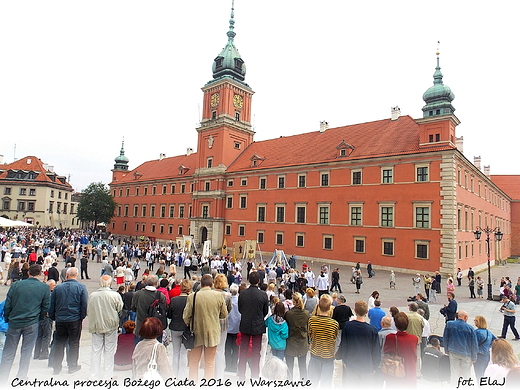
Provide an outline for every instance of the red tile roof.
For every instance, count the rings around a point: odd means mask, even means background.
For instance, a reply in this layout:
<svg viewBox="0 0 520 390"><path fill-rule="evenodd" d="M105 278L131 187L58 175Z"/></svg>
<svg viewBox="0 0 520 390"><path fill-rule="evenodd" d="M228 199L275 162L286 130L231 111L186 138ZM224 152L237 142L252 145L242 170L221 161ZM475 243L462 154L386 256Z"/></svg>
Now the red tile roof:
<svg viewBox="0 0 520 390"><path fill-rule="evenodd" d="M198 153L193 153L188 156L183 155L148 161L142 164L125 174L121 179L117 181L117 184L130 182L167 179L193 175L196 168L198 168ZM178 168L182 166L189 168L185 174L181 175Z"/></svg>
<svg viewBox="0 0 520 390"><path fill-rule="evenodd" d="M516 200L520 200L520 175L491 175L491 180L507 194L511 199Z"/></svg>
<svg viewBox="0 0 520 390"><path fill-rule="evenodd" d="M51 173L45 167L43 162L38 158L34 156L27 156L9 164L0 165L0 170L3 170L0 174L0 180L5 180L22 181L15 179L8 179L7 177L9 170L24 171L31 171L37 173L37 177L33 180L29 181L40 182L44 182L53 183L71 188L70 184L64 180L63 184L61 181L53 181L51 177L47 173L47 172ZM63 176L56 174L57 177L63 177Z"/></svg>
<svg viewBox="0 0 520 390"><path fill-rule="evenodd" d="M419 125L409 116L402 116L397 120L386 119L378 121L328 129L322 133L318 131L252 143L228 168L228 172L239 171L246 169L258 169L314 163L330 162L340 160L350 160L371 157L414 153L419 152L453 149L449 146L437 146L426 149L419 149ZM339 153L336 147L343 142L355 148L348 157L338 157ZM251 157L255 155L265 159L258 163L256 167L252 168Z"/></svg>

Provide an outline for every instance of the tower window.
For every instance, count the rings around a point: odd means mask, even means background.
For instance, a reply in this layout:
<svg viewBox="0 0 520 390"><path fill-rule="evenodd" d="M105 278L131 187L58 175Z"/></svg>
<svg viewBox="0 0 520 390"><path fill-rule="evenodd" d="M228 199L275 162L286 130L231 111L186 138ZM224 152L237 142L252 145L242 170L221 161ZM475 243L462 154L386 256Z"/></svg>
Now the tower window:
<svg viewBox="0 0 520 390"><path fill-rule="evenodd" d="M213 159L212 158L208 158L207 161L207 168L212 168Z"/></svg>
<svg viewBox="0 0 520 390"><path fill-rule="evenodd" d="M347 149L340 149L340 156L345 156L347 155L346 150Z"/></svg>
<svg viewBox="0 0 520 390"><path fill-rule="evenodd" d="M234 148L236 149L240 149L241 145L240 142L234 142Z"/></svg>
<svg viewBox="0 0 520 390"><path fill-rule="evenodd" d="M429 138L429 142L432 143L434 138L432 133L431 135L430 133Z"/></svg>
<svg viewBox="0 0 520 390"><path fill-rule="evenodd" d="M440 115L440 111L438 108L436 111L436 115Z"/></svg>
<svg viewBox="0 0 520 390"><path fill-rule="evenodd" d="M217 115L216 111L212 111L212 119L216 119L216 113Z"/></svg>
<svg viewBox="0 0 520 390"><path fill-rule="evenodd" d="M241 113L237 112L235 114L235 119L236 121L240 121L240 114Z"/></svg>
<svg viewBox="0 0 520 390"><path fill-rule="evenodd" d="M219 57L215 59L215 62L216 68L220 68L222 67L222 63L223 59L222 57Z"/></svg>
<svg viewBox="0 0 520 390"><path fill-rule="evenodd" d="M433 116L433 110L430 110L429 112L429 116Z"/></svg>
<svg viewBox="0 0 520 390"><path fill-rule="evenodd" d="M237 58L235 58L235 68L239 70L242 70L243 62L241 59Z"/></svg>
<svg viewBox="0 0 520 390"><path fill-rule="evenodd" d="M437 142L441 141L440 140L440 134L439 133L435 134L436 143Z"/></svg>

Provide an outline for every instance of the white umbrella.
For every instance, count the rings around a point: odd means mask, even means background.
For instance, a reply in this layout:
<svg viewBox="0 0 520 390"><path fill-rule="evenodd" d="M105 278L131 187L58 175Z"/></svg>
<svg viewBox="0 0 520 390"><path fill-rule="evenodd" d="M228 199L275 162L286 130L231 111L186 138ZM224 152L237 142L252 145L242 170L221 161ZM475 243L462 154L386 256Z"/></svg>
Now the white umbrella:
<svg viewBox="0 0 520 390"><path fill-rule="evenodd" d="M20 221L15 221L2 217L0 217L0 226L3 227L15 227L30 226L34 226L31 224L26 222Z"/></svg>

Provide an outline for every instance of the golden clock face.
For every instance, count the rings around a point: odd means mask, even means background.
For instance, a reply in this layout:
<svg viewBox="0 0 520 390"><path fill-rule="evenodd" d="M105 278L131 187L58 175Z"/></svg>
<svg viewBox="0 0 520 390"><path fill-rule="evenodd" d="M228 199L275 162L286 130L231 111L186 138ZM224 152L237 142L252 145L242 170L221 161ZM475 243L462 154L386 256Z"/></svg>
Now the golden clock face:
<svg viewBox="0 0 520 390"><path fill-rule="evenodd" d="M211 95L210 101L211 107L216 107L218 106L220 101L220 97L219 93L215 93Z"/></svg>
<svg viewBox="0 0 520 390"><path fill-rule="evenodd" d="M235 108L242 108L243 106L243 97L240 95L234 95L233 100L233 104Z"/></svg>

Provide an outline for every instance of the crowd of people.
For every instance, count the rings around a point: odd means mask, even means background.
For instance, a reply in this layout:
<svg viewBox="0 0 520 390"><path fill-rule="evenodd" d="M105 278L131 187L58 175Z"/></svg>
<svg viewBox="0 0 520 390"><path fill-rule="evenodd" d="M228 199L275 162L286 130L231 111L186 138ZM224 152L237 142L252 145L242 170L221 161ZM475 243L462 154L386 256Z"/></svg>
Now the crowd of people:
<svg viewBox="0 0 520 390"><path fill-rule="evenodd" d="M83 320L88 316L88 330L92 337L89 379L110 379L115 377L114 371L131 370L134 379L147 378L152 360L156 375L164 378L187 378L197 383L202 360L204 378L224 379L225 375L235 375L240 380L263 377L281 380L309 379L314 386L328 387L355 384L372 387L416 387L419 376L435 382L445 381L457 385L460 379L470 379L473 371L477 380L484 378L489 381L518 380L520 366L506 335L509 328L516 341L520 338L515 326L515 305L520 294L520 277L515 287L505 277L501 286L503 323L502 333L498 337L489 332L484 316L475 316L474 327L468 324L469 314L457 305L453 278L448 277L446 287L447 303L440 309L446 321L443 335L431 335L429 303L443 299L440 273L412 276L414 295L409 298L407 312L392 306L385 311L380 291L373 291L365 300L359 299L350 307L342 290L339 268L321 267L317 276L305 262L299 271L294 255L289 263L276 262L272 264L247 262L243 281L241 267L228 256L204 258L198 253L187 254L170 246L149 245L145 247L133 241L111 237L103 241L98 235L54 229L19 229L0 233L2 243L3 283L10 285L5 302L0 303L0 346L4 338L0 369L0 382L7 382L21 338L20 361L16 378L27 379L31 358L46 360L56 376L60 374L65 360L70 374L80 372L79 355ZM92 262L101 262L99 288L89 294L81 279L91 279L87 266ZM358 262L349 278L357 293L361 293L362 273ZM387 367L396 355L400 358L401 373ZM194 333L194 344L187 349L186 331ZM469 294L473 298L471 282L480 278L471 273L468 277ZM390 289L396 286L395 273L390 273ZM376 275L369 263L366 273L370 279ZM463 276L458 272L455 278L459 287ZM60 260L66 266L58 271Z"/></svg>

